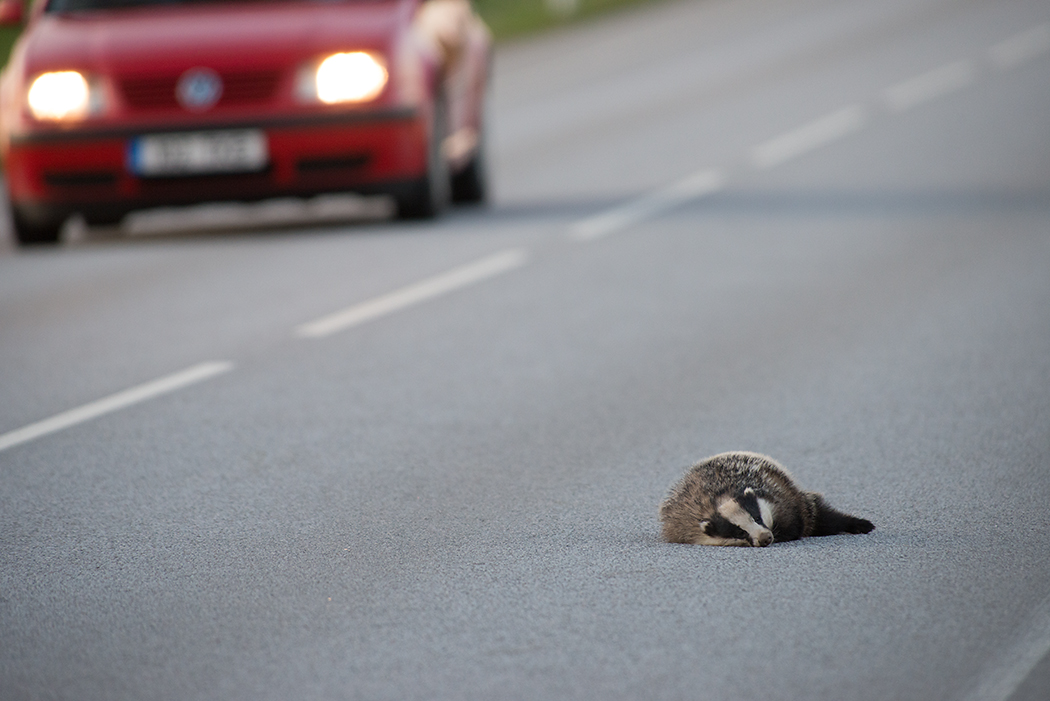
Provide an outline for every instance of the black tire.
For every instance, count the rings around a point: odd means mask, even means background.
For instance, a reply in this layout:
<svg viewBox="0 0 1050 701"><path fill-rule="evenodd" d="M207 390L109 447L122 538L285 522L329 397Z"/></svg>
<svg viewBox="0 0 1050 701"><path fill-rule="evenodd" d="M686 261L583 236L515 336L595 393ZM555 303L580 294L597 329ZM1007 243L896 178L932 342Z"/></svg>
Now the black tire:
<svg viewBox="0 0 1050 701"><path fill-rule="evenodd" d="M21 214L17 207L12 207L12 221L15 237L20 245L25 246L56 245L60 240L60 235L64 219L51 218L39 219L30 219Z"/></svg>
<svg viewBox="0 0 1050 701"><path fill-rule="evenodd" d="M427 158L427 172L422 178L412 185L408 192L397 198L398 217L404 219L430 219L435 217L448 207L451 197L451 182L448 163L442 150L442 144L445 138L447 129L446 107L443 97L435 100L430 140Z"/></svg>
<svg viewBox="0 0 1050 701"><path fill-rule="evenodd" d="M473 157L464 169L452 176L451 183L451 197L453 202L479 204L486 202L488 194L487 165L484 132L482 131Z"/></svg>

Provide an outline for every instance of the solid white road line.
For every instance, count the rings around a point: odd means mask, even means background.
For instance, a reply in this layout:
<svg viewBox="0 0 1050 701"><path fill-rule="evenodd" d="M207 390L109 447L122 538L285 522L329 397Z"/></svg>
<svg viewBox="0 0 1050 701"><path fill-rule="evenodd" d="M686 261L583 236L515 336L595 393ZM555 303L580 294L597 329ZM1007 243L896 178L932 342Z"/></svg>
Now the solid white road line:
<svg viewBox="0 0 1050 701"><path fill-rule="evenodd" d="M973 82L975 75L974 65L967 59L942 66L887 88L883 94L886 105L893 112L902 112L923 103L963 88Z"/></svg>
<svg viewBox="0 0 1050 701"><path fill-rule="evenodd" d="M856 132L865 126L868 118L867 110L861 105L854 104L843 108L786 133L762 143L752 149L752 162L758 169L769 169Z"/></svg>
<svg viewBox="0 0 1050 701"><path fill-rule="evenodd" d="M1050 651L1050 596L1047 596L1026 618L1026 623L1012 645L1008 647L993 662L990 670L986 670L978 683L965 698L969 701L1007 701L1017 690L1036 666Z"/></svg>
<svg viewBox="0 0 1050 701"><path fill-rule="evenodd" d="M234 367L233 363L225 361L212 361L201 363L176 373L117 393L104 398L58 414L52 417L4 434L0 436L0 451L10 448L48 434L53 433L146 400L171 392L229 371Z"/></svg>
<svg viewBox="0 0 1050 701"><path fill-rule="evenodd" d="M570 226L569 237L581 241L595 240L643 221L649 219L691 200L700 198L714 193L722 189L726 180L721 172L715 169L705 169L680 180L671 185L628 202L607 211L579 221Z"/></svg>
<svg viewBox="0 0 1050 701"><path fill-rule="evenodd" d="M392 292L349 307L300 326L294 331L297 336L307 338L321 338L484 280L522 266L528 261L528 253L523 249L508 249L475 262L459 267Z"/></svg>
<svg viewBox="0 0 1050 701"><path fill-rule="evenodd" d="M1009 69L1023 64L1050 50L1050 24L1044 23L1019 33L991 47L989 53L992 62L1001 69Z"/></svg>

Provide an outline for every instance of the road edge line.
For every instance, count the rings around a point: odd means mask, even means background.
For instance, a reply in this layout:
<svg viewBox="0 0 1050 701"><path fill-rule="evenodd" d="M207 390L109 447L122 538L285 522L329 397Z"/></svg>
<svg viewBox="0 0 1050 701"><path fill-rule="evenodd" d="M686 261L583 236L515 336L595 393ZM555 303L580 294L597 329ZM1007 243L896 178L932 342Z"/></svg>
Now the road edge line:
<svg viewBox="0 0 1050 701"><path fill-rule="evenodd" d="M1046 655L1050 653L1050 595L1048 595L1025 616L1025 624L1014 640L996 660L995 665L988 672L988 666L983 668L976 685L963 698L967 701L1008 701Z"/></svg>

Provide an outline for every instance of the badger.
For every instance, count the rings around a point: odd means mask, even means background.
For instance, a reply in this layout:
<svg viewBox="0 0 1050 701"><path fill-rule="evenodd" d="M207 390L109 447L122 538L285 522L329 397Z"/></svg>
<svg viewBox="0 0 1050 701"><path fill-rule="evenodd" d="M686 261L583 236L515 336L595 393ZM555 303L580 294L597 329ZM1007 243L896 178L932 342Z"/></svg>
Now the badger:
<svg viewBox="0 0 1050 701"><path fill-rule="evenodd" d="M755 453L738 451L722 453L705 459L693 466L671 490L659 509L663 538L666 542L720 546L767 546L775 542L789 541L811 536L868 533L875 528L870 521L845 514L827 505L820 494L800 490L785 469L770 457Z"/></svg>

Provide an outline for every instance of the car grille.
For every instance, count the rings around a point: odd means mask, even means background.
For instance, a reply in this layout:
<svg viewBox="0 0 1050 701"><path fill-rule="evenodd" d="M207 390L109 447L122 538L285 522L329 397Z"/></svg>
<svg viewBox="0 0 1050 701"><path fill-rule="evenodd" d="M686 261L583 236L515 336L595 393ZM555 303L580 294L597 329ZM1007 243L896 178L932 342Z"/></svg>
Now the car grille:
<svg viewBox="0 0 1050 701"><path fill-rule="evenodd" d="M102 171L77 171L75 172L45 172L43 176L45 183L51 187L64 188L92 187L96 186L111 187L117 185L118 177L116 172Z"/></svg>
<svg viewBox="0 0 1050 701"><path fill-rule="evenodd" d="M220 73L223 84L223 91L217 106L247 105L266 102L272 98L276 90L280 75L276 70L262 71L229 71ZM180 75L168 75L164 76L125 76L117 80L125 101L131 108L146 110L180 108L176 95L176 84Z"/></svg>

